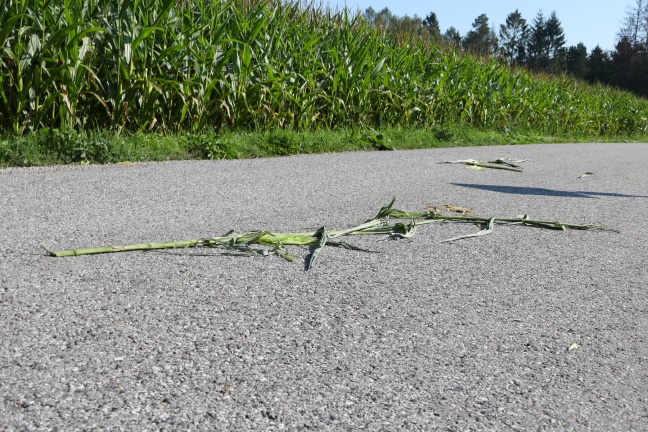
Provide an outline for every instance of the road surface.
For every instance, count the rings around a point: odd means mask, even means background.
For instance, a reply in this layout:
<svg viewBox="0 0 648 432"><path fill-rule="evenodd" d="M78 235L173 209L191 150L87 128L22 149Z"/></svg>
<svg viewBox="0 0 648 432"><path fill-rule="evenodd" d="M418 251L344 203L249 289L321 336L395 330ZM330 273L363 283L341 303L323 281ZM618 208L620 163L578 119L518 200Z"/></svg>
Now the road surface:
<svg viewBox="0 0 648 432"><path fill-rule="evenodd" d="M576 145L525 145L317 155L237 161L199 161L0 170L0 430L452 430L647 430L648 424L648 144L580 144ZM357 236L348 241L378 254L325 247L313 269L304 271L307 249L293 246L294 264L277 257L248 257L201 249L126 253L64 258L48 257L38 244L57 249L203 238L237 230L295 231L350 227L373 217L394 196L397 208L409 211L443 203L472 208L477 215L531 218L612 225L621 231L554 231L517 226L499 226L488 236L443 244L441 240L480 229L473 225L442 224L420 227L412 239ZM495 170L478 171L441 162L462 159L490 160L501 157L526 160L523 173Z"/></svg>

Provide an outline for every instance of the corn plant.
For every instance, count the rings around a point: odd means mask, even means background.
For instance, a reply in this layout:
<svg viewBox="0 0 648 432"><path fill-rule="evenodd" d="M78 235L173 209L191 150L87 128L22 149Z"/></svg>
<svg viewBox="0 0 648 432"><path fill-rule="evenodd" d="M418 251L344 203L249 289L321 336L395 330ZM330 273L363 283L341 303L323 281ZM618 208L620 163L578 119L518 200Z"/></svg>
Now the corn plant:
<svg viewBox="0 0 648 432"><path fill-rule="evenodd" d="M648 101L605 87L588 85L566 77L539 77L522 70L511 70L496 59L486 60L440 48L424 38L413 38L369 26L359 14L346 10L335 11L313 3L261 0L5 0L0 7L0 132L22 133L43 128L184 131L225 128L247 130L290 128L300 130L346 127L414 126L431 127L462 122L480 128L504 131L511 124L551 133L576 131L594 136L607 133L648 133Z"/></svg>

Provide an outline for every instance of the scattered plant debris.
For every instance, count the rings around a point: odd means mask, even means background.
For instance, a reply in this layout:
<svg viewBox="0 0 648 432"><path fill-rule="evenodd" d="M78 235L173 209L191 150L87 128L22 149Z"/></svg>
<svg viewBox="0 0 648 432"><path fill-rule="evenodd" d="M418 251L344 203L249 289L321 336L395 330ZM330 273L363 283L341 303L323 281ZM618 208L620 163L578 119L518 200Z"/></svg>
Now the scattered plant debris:
<svg viewBox="0 0 648 432"><path fill-rule="evenodd" d="M469 166L469 168L479 170L485 168L495 169L506 170L517 172L523 172L518 163L526 162L529 160L516 160L503 158L499 158L491 161L481 161L472 159L458 160L454 161L438 162L444 164L464 164Z"/></svg>
<svg viewBox="0 0 648 432"><path fill-rule="evenodd" d="M469 208L461 207L450 204L445 204L442 206L429 205L425 207L425 210L434 212L438 213L445 212L452 212L460 214L465 215L473 214L473 209Z"/></svg>
<svg viewBox="0 0 648 432"><path fill-rule="evenodd" d="M450 242L468 238L482 236L493 232L495 225L520 225L557 230L598 230L617 231L604 225L588 224L583 225L543 220L530 220L527 215L510 218L468 216L469 209L446 205L441 210L457 212L463 215L449 215L439 213L434 206L429 206L424 212L409 212L393 209L395 198L387 205L382 207L376 216L357 226L345 229L327 230L324 226L313 232L283 233L273 233L266 231L249 231L241 232L231 231L222 236L190 240L159 243L149 243L119 246L110 245L101 247L56 251L50 251L41 244L50 256L61 257L132 251L146 251L164 249L193 248L203 247L224 249L228 253L265 256L276 255L292 262L294 258L286 251L286 246L308 246L312 248L306 264L307 269L312 268L325 246L339 247L355 251L374 252L337 240L339 238L352 235L387 235L393 238L409 238L414 235L417 226L440 222L475 223L483 224L484 228L476 233L455 237L441 242ZM408 220L408 223L392 222L392 220ZM251 247L256 244L263 247Z"/></svg>

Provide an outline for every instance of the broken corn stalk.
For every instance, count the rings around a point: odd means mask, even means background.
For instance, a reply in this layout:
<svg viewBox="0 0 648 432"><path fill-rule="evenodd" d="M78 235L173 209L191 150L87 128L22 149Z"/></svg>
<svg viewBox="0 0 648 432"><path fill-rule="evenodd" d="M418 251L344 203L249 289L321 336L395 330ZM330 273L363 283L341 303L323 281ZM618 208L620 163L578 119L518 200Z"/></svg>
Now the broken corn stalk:
<svg viewBox="0 0 648 432"><path fill-rule="evenodd" d="M482 161L471 159L450 161L444 162L439 162L446 164L464 164L470 167L485 168L505 170L517 172L523 172L519 165L515 165L521 162L525 162L528 160L516 160L500 158L490 161Z"/></svg>
<svg viewBox="0 0 648 432"><path fill-rule="evenodd" d="M417 226L439 222L476 223L484 224L485 228L476 233L443 240L447 242L490 234L496 225L522 225L541 228L559 230L573 229L578 230L600 230L617 231L604 225L587 224L583 225L553 221L529 219L526 215L514 218L482 217L460 215L445 215L433 211L409 212L393 209L395 198L386 206L382 207L376 216L357 226L345 229L327 230L323 227L313 232L281 233L273 233L266 231L251 231L241 232L231 231L222 236L180 241L157 243L147 243L118 246L111 245L99 247L56 251L51 251L42 246L50 256L62 257L133 251L143 251L199 247L220 248L241 253L253 253L263 255L278 255L291 261L295 260L286 251L285 246L310 246L314 247L306 266L307 270L312 267L325 246L339 247L357 251L372 252L337 240L338 238L351 235L387 235L397 238L413 237ZM251 248L253 244L270 247L273 249ZM409 223L397 222L391 224L391 219L409 220Z"/></svg>

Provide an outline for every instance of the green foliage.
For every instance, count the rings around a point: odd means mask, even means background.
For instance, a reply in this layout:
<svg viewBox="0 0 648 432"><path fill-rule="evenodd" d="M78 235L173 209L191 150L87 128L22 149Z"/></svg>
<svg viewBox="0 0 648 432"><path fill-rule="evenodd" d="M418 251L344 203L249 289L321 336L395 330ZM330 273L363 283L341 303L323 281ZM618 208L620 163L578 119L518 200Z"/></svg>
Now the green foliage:
<svg viewBox="0 0 648 432"><path fill-rule="evenodd" d="M487 14L482 14L477 17L472 25L473 30L469 31L463 41L465 49L470 52L482 56L489 56L497 51L498 41L493 29L489 26Z"/></svg>
<svg viewBox="0 0 648 432"><path fill-rule="evenodd" d="M301 149L299 137L293 131L279 130L274 130L267 134L266 142L264 148L269 154L281 156L299 154Z"/></svg>
<svg viewBox="0 0 648 432"><path fill-rule="evenodd" d="M43 152L53 152L61 163L71 163L90 162L103 163L110 162L110 151L111 141L100 135L89 135L83 132L79 132L70 128L61 129L43 130L37 133L39 145Z"/></svg>
<svg viewBox="0 0 648 432"><path fill-rule="evenodd" d="M455 142L463 136L438 132L468 129L497 135L512 130L528 130L544 136L641 134L648 132L648 102L602 86L589 86L569 78L543 79L522 70L512 70L498 59L481 59L439 47L428 31L439 26L432 13L426 22L394 21L388 10L375 13L371 22L346 10L335 12L320 6L273 0L186 1L166 0L113 1L105 0L62 1L17 0L0 4L0 134L5 138L0 147L2 160L9 164L104 162L120 160L158 160L183 157L228 158L365 148L400 147L395 140L389 143L385 130L420 128L435 131L435 141ZM342 130L336 135L316 135L325 130ZM252 133L247 144L241 138L246 131ZM304 133L314 133L316 138L304 139Z"/></svg>
<svg viewBox="0 0 648 432"><path fill-rule="evenodd" d="M604 134L592 138L591 134L580 132L565 135L543 134L532 128L518 127L506 127L501 130L477 129L465 123L448 125L439 124L429 129L413 126L409 127L358 128L296 132L291 130L268 132L218 131L165 133L149 132L125 132L120 134L104 131L72 133L57 133L62 154L58 154L49 143L50 131L41 131L20 136L10 135L0 137L0 167L15 166L37 166L67 163L105 163L202 159L223 159L268 157L291 154L321 153L376 150L399 150L459 146L475 146L513 144L603 141L607 142L634 141L648 142L648 133L629 135ZM95 152L99 159L92 159L92 152L87 151L83 157L78 149L85 145L85 140L107 150ZM283 146L274 146L269 143L272 135L272 143L283 142ZM66 144L60 137L69 135L70 141Z"/></svg>
<svg viewBox="0 0 648 432"><path fill-rule="evenodd" d="M452 141L454 137L454 133L453 132L450 128L444 126L440 126L435 128L433 132L436 139L441 142L448 142Z"/></svg>
<svg viewBox="0 0 648 432"><path fill-rule="evenodd" d="M612 66L611 59L608 53L602 49L597 45L591 52L587 59L587 71L585 77L591 82L598 82L605 83L609 82L612 75Z"/></svg>
<svg viewBox="0 0 648 432"><path fill-rule="evenodd" d="M391 146L391 140L385 137L385 135L373 129L369 129L365 134L365 139L372 145L373 149L378 150L394 150L394 147Z"/></svg>
<svg viewBox="0 0 648 432"><path fill-rule="evenodd" d="M440 25L435 12L431 12L422 20L422 25L427 28L434 41L441 41L441 36Z"/></svg>
<svg viewBox="0 0 648 432"><path fill-rule="evenodd" d="M499 32L500 51L506 60L511 64L516 63L521 65L525 63L526 59L526 51L529 35L529 29L526 21L522 16L518 9L507 16L505 24L501 24Z"/></svg>
<svg viewBox="0 0 648 432"><path fill-rule="evenodd" d="M603 88L589 88L566 79L541 80L523 71L512 71L496 60L486 61L443 50L424 38L409 38L369 27L361 16L276 0L262 1L229 0L224 2L159 0L117 3L106 0L88 0L66 4L23 0L4 5L0 35L5 49L0 55L0 131L18 133L45 128L58 129L132 131L260 130L271 129L311 130L340 127L423 126L466 122L478 128L498 128L518 124L549 132L575 128L590 130L595 134L611 128L631 132L627 127L646 128L645 116L640 115L645 103ZM105 153L100 142L94 148L65 153L69 160L83 159L88 153ZM280 141L275 143L282 152L298 152L298 145ZM592 124L592 113L604 112L610 124ZM212 158L230 154L217 148L211 150ZM603 107L613 101L618 108L610 112ZM206 146L198 153L208 157L210 150Z"/></svg>
<svg viewBox="0 0 648 432"><path fill-rule="evenodd" d="M479 223L485 225L483 229L475 233L454 237L440 242L450 242L487 235L493 232L495 225L517 225L554 230L596 230L620 232L614 228L597 224L577 224L546 220L533 220L526 216L514 218L506 218L446 215L431 209L421 212L410 212L394 209L395 198L387 205L382 207L376 216L359 225L344 229L327 230L324 226L313 232L274 233L267 231L231 231L221 236L179 241L174 241L159 243L144 243L119 246L111 245L98 247L53 251L41 245L48 255L55 257L70 257L97 254L168 249L197 248L218 248L229 254L249 256L279 256L294 263L294 257L289 254L285 246L310 246L310 252L305 261L305 269L309 270L313 267L325 246L341 247L348 250L377 253L348 243L339 241L341 237L360 235L379 235L388 236L393 239L414 237L417 226L442 223ZM398 222L390 222L395 219L407 219L408 223ZM256 244L262 247L251 247Z"/></svg>
<svg viewBox="0 0 648 432"><path fill-rule="evenodd" d="M190 133L185 135L187 151L193 156L200 159L235 159L240 156L236 148L229 139L221 137L214 132L201 132L199 133Z"/></svg>
<svg viewBox="0 0 648 432"><path fill-rule="evenodd" d="M581 79L585 77L587 69L587 50L583 43L579 43L578 45L569 47L567 51L566 62L567 69L569 73Z"/></svg>

